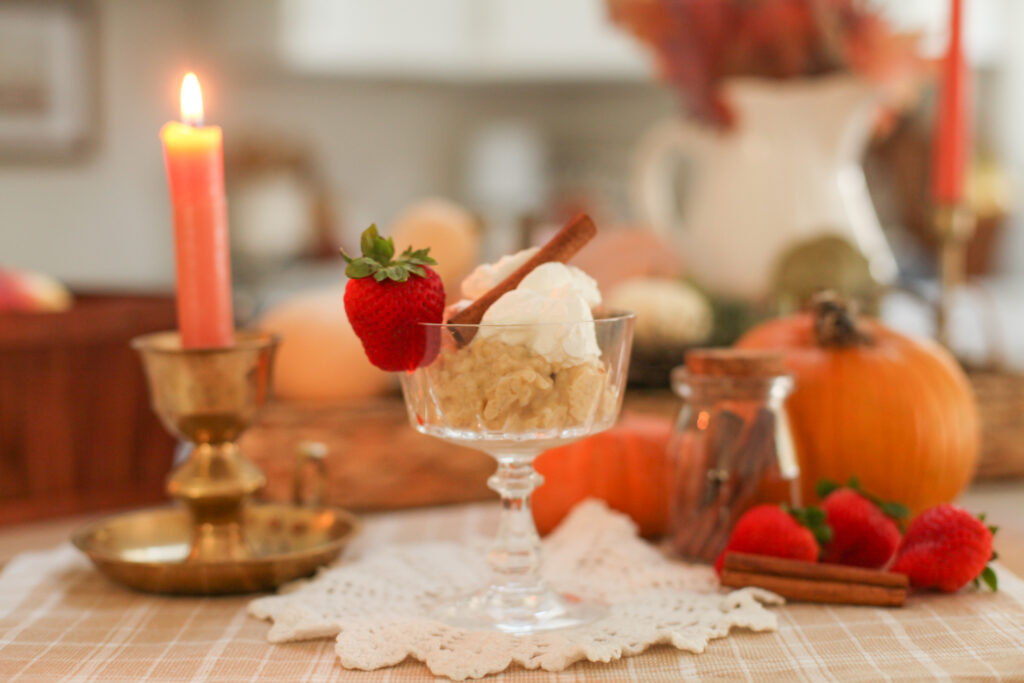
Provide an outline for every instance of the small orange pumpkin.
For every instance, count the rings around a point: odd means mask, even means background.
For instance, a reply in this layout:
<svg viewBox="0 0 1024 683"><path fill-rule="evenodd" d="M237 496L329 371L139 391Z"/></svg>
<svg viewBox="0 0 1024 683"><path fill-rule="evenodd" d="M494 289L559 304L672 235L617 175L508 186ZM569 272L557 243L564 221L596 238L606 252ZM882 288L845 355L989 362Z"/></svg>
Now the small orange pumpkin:
<svg viewBox="0 0 1024 683"><path fill-rule="evenodd" d="M787 367L796 377L796 386L787 404L800 462L805 504L815 500L814 484L823 477L842 482L856 475L864 488L881 498L902 502L915 511L955 498L970 481L978 457L980 436L978 410L965 374L948 352L930 341L912 339L889 329L874 319L855 320L845 303L828 294L818 297L812 310L760 324L739 340L737 347L784 350Z"/></svg>
<svg viewBox="0 0 1024 683"><path fill-rule="evenodd" d="M637 524L642 535L652 536L664 533L667 525L669 484L672 480L666 450L672 431L671 419L639 414L625 414L615 427L572 444L547 451L538 457L534 465L546 482L532 495L532 507L535 521L540 532L549 533L577 503L587 498L603 499L611 508L629 515Z"/></svg>

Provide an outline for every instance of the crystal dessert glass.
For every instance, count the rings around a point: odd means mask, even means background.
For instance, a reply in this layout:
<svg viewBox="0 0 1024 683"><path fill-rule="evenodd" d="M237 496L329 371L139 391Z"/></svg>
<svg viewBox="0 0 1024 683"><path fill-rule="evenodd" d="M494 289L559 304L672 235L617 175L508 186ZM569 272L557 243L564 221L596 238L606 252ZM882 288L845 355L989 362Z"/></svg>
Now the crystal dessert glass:
<svg viewBox="0 0 1024 683"><path fill-rule="evenodd" d="M438 354L429 364L400 376L411 425L421 433L489 453L499 465L487 484L500 495L502 506L497 534L486 556L493 574L489 587L442 609L438 617L446 623L464 628L497 630L517 634L581 625L603 615L604 607L553 591L541 577L541 546L530 506L531 492L544 482L532 465L537 454L609 428L616 420L621 404L631 349L634 315L626 313L602 315L586 322L525 324L427 325L428 353Z"/></svg>

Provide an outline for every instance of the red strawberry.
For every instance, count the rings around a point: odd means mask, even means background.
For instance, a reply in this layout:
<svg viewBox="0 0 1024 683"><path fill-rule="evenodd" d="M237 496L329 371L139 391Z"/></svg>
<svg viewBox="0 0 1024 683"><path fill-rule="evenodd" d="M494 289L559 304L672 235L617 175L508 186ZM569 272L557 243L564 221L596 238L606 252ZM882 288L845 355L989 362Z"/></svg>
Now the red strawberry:
<svg viewBox="0 0 1024 683"><path fill-rule="evenodd" d="M812 507L794 510L779 505L763 504L749 509L737 522L724 549L715 562L715 569L720 575L726 553L732 551L816 562L821 551L819 543L827 542L830 532L824 523L825 515L821 509Z"/></svg>
<svg viewBox="0 0 1024 683"><path fill-rule="evenodd" d="M826 520L834 534L823 550L822 561L868 568L881 568L891 560L901 542L901 533L897 521L907 516L909 512L904 506L894 503L883 502L861 490L857 478L851 478L846 487L841 487L833 482L826 480L819 482L816 488L826 515Z"/></svg>
<svg viewBox="0 0 1024 683"><path fill-rule="evenodd" d="M955 592L970 582L980 577L995 591L996 585L996 574L987 564L994 557L992 539L995 527L987 527L982 519L955 505L944 503L925 510L910 524L890 571L907 574L913 587L925 589L933 588L946 592Z"/></svg>
<svg viewBox="0 0 1024 683"><path fill-rule="evenodd" d="M387 371L410 371L433 360L439 347L429 329L420 323L442 323L445 295L441 279L429 265L436 265L436 261L428 255L429 249L413 250L409 247L394 261L395 246L392 239L380 237L374 224L361 235L362 257L354 259L341 252L348 264L345 272L349 277L344 296L346 314L370 361L376 366Z"/></svg>

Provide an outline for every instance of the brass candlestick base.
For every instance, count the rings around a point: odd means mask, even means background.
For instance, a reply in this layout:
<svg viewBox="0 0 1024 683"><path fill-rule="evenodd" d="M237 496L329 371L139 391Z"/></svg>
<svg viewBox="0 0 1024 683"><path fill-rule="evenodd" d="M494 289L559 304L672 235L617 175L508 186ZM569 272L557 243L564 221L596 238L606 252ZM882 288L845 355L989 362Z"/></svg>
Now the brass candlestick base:
<svg viewBox="0 0 1024 683"><path fill-rule="evenodd" d="M167 493L183 505L183 509L146 510L110 518L79 531L72 540L109 576L132 587L155 592L197 594L235 593L269 589L310 572L335 557L356 528L358 522L346 511L323 507L318 499L310 505L254 504L249 498L266 483L262 472L240 454L236 441L253 420L269 395L272 364L278 338L258 333L239 333L234 347L219 349L182 349L178 335L170 332L141 336L132 342L142 357L154 409L170 432L194 445L190 458L169 475ZM323 459L320 449L306 448L303 456L313 460ZM322 478L325 470L319 461L316 470Z"/></svg>

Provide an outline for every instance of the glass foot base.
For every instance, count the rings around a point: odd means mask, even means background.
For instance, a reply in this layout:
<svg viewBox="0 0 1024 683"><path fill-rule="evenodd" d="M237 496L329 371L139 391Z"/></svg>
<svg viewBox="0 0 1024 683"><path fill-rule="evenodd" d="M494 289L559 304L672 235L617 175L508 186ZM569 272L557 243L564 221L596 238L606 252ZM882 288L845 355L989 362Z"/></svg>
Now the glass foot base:
<svg viewBox="0 0 1024 683"><path fill-rule="evenodd" d="M577 597L545 589L530 591L512 590L493 587L460 601L440 608L435 614L438 619L452 626L474 630L495 630L518 635L582 625L603 617L607 611L603 605L582 601Z"/></svg>

